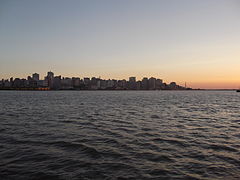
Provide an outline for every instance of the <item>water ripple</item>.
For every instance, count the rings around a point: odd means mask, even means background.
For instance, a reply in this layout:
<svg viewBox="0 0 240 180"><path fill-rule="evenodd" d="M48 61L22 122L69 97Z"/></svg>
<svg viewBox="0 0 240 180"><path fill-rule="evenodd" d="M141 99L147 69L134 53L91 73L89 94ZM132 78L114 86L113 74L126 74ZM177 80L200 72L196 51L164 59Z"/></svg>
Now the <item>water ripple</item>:
<svg viewBox="0 0 240 180"><path fill-rule="evenodd" d="M175 179L179 180L192 179L200 180L227 179L240 179L240 136L239 129L240 125L239 114L240 95L234 92L200 91L68 91L40 92L0 91L0 98L0 169L1 179L11 180L39 179L74 179L115 179L152 179Z"/></svg>

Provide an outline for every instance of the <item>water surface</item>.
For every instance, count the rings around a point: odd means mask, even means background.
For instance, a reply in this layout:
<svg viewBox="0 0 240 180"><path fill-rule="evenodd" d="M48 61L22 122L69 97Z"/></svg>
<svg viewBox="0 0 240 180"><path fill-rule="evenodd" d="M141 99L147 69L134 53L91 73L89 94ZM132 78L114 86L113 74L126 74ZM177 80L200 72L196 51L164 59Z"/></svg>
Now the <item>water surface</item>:
<svg viewBox="0 0 240 180"><path fill-rule="evenodd" d="M0 91L0 174L3 179L107 179L240 179L240 115L239 111L240 99L240 93L219 91L50 91L46 92L28 91Z"/></svg>

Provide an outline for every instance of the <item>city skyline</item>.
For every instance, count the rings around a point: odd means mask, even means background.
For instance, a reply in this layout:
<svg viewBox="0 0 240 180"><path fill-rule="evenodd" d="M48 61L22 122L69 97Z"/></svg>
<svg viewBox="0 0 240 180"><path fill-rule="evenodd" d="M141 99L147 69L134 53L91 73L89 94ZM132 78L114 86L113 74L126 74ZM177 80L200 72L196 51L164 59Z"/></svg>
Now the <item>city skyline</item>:
<svg viewBox="0 0 240 180"><path fill-rule="evenodd" d="M78 77L82 78L87 77L95 77L105 79L116 79L121 80L125 79L126 81L129 77L133 76L136 77L136 80L142 80L143 77L160 77L165 80L166 83L170 83L173 81L182 86L186 86L184 85L187 84L187 86L192 88L195 89L239 89L240 87L240 83L233 82L229 81L223 86L217 82L215 81L206 82L202 81L198 82L184 81L184 79L180 79L176 78L177 79L171 79L166 75L164 76L159 73L161 75L150 73L145 73L144 75L138 74L139 75L135 75L132 73L127 74L124 76L110 76L104 75L106 76L98 75L95 73L86 73L88 75L85 75L81 73L76 73L71 75L71 73L70 73L67 75L61 73L57 71L54 71L56 75L58 75L63 74L60 76L65 77L70 77L70 78L74 77ZM12 75L14 74L7 75L4 77L0 77L0 80L4 79L5 80L12 78L19 78L23 79L30 75L28 74L30 73L26 72L22 74L18 74L14 76ZM45 73L39 73L40 77L40 79L45 77ZM148 74L154 74L152 75L146 75ZM32 74L34 73L32 70Z"/></svg>
<svg viewBox="0 0 240 180"><path fill-rule="evenodd" d="M133 0L113 1L108 0L98 1L67 1L63 0L43 1L18 0L8 1L2 0L0 4L0 78L19 77L26 77L29 72L38 72L42 75L50 69L57 74L62 74L67 77L100 76L105 79L111 78L116 79L125 79L134 75L139 79L143 77L161 77L167 82L175 81L183 86L186 81L191 88L218 89L235 89L240 87L240 43L240 20L240 3L236 0L208 0L198 1L184 0L180 1L174 0L170 1L164 0L156 1Z"/></svg>
<svg viewBox="0 0 240 180"><path fill-rule="evenodd" d="M60 75L55 75L53 71L48 71L45 77L41 78L39 73L33 73L30 77L30 75L25 78L15 77L0 80L0 90L191 90L191 88L187 87L185 82L185 86L178 85L176 82L171 82L168 84L159 78L152 77L148 78L149 77L144 77L140 80L136 79L136 77L132 76L127 79L103 79L100 77L64 77Z"/></svg>

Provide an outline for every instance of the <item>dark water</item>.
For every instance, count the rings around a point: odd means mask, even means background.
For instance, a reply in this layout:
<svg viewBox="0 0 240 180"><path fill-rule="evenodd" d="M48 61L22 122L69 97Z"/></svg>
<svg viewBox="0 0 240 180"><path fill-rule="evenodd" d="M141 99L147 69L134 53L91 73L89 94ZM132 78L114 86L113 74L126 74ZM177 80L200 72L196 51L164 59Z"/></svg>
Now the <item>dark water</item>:
<svg viewBox="0 0 240 180"><path fill-rule="evenodd" d="M240 93L233 92L175 91L88 91L25 92L17 91L0 91L0 179L108 179L240 179Z"/></svg>

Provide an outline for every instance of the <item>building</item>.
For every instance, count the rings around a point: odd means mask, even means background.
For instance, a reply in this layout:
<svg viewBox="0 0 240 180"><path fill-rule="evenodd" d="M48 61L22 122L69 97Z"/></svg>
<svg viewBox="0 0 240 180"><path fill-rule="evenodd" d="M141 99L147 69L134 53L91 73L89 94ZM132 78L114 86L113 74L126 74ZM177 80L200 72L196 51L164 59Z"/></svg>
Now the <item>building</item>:
<svg viewBox="0 0 240 180"><path fill-rule="evenodd" d="M47 73L47 77L50 78L54 79L52 78L54 78L54 73L50 71L50 72Z"/></svg>
<svg viewBox="0 0 240 180"><path fill-rule="evenodd" d="M72 79L67 77L63 78L61 80L61 85L62 89L72 89L73 87Z"/></svg>
<svg viewBox="0 0 240 180"><path fill-rule="evenodd" d="M74 88L80 88L80 84L81 84L80 78L74 77L72 79L72 84Z"/></svg>
<svg viewBox="0 0 240 180"><path fill-rule="evenodd" d="M49 81L48 82L48 87L53 88L53 85L54 73L50 71L49 73L48 71L46 78L45 76L45 80Z"/></svg>
<svg viewBox="0 0 240 180"><path fill-rule="evenodd" d="M91 83L91 88L89 89L95 90L99 89L98 88L97 84L98 80L97 78L93 77L91 79L90 85Z"/></svg>
<svg viewBox="0 0 240 180"><path fill-rule="evenodd" d="M13 87L16 88L21 88L22 87L22 83L20 78L15 78L13 82ZM10 83L9 82L9 84L10 84Z"/></svg>
<svg viewBox="0 0 240 180"><path fill-rule="evenodd" d="M34 73L33 75L32 73L32 79L35 81L39 81L39 74L38 73Z"/></svg>
<svg viewBox="0 0 240 180"><path fill-rule="evenodd" d="M87 86L90 85L91 81L90 78L84 77L83 82L84 80L84 84Z"/></svg>
<svg viewBox="0 0 240 180"><path fill-rule="evenodd" d="M52 89L57 90L61 89L61 76L55 76L53 79L53 84Z"/></svg>
<svg viewBox="0 0 240 180"><path fill-rule="evenodd" d="M109 89L112 89L114 86L114 82L113 81L109 79L108 81L107 79L107 87L105 88Z"/></svg>
<svg viewBox="0 0 240 180"><path fill-rule="evenodd" d="M105 80L100 80L100 89L106 89L107 87L107 81Z"/></svg>
<svg viewBox="0 0 240 180"><path fill-rule="evenodd" d="M130 90L134 90L137 89L136 78L137 77L129 77L129 88Z"/></svg>
<svg viewBox="0 0 240 180"><path fill-rule="evenodd" d="M148 88L149 84L148 86L149 82L149 81L147 77L145 77L142 79L141 88L143 90L148 90L149 86Z"/></svg>
<svg viewBox="0 0 240 180"><path fill-rule="evenodd" d="M163 82L162 79L157 79L156 82L156 89L160 90L161 89L162 89Z"/></svg>
<svg viewBox="0 0 240 180"><path fill-rule="evenodd" d="M137 90L141 90L141 81L137 81L137 83L135 84L137 84L136 88Z"/></svg>
<svg viewBox="0 0 240 180"><path fill-rule="evenodd" d="M156 90L156 78L152 77L149 79L149 90Z"/></svg>
<svg viewBox="0 0 240 180"><path fill-rule="evenodd" d="M176 82L171 82L168 87L169 87L169 89L173 90L177 89L177 85Z"/></svg>

